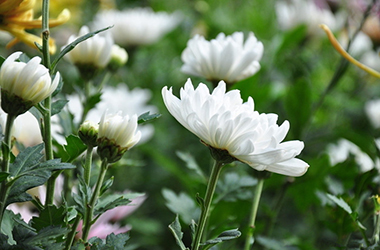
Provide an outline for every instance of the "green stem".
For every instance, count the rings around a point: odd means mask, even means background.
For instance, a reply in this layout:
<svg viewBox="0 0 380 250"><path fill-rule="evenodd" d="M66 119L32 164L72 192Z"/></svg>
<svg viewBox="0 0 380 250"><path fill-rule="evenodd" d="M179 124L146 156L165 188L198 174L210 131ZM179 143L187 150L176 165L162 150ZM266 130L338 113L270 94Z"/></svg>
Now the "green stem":
<svg viewBox="0 0 380 250"><path fill-rule="evenodd" d="M380 227L380 214L376 213L374 217L375 219L375 228L374 233L372 238L374 242L375 245L377 245L379 241Z"/></svg>
<svg viewBox="0 0 380 250"><path fill-rule="evenodd" d="M85 183L89 186L90 182L91 171L92 161L93 150L93 146L89 145L88 144L86 155L84 170L84 179Z"/></svg>
<svg viewBox="0 0 380 250"><path fill-rule="evenodd" d="M102 162L101 168L95 188L90 201L87 205L85 214L83 232L82 239L87 242L87 239L91 226L93 223L93 214L95 206L96 203L99 197L99 193L105 177L108 166L107 159Z"/></svg>
<svg viewBox="0 0 380 250"><path fill-rule="evenodd" d="M4 139L1 146L2 150L3 159L1 166L1 171L4 172L8 173L9 171L10 158L11 148L11 132L14 120L15 120L16 116L8 113L5 130ZM4 212L9 189L8 183L5 179L2 183L1 181L0 190L0 226L2 225L1 224Z"/></svg>
<svg viewBox="0 0 380 250"><path fill-rule="evenodd" d="M259 202L260 200L264 182L264 179L259 179L255 189L255 193L253 199L251 213L249 227L246 237L245 246L244 250L249 250L251 246L253 243L253 236L255 228L255 222L258 209Z"/></svg>
<svg viewBox="0 0 380 250"><path fill-rule="evenodd" d="M206 223L207 220L209 216L209 212L214 192L215 192L217 182L221 172L223 165L224 164L220 161L215 160L211 173L208 183L205 196L204 202L201 213L196 233L192 247L193 250L198 250L200 245L200 242L202 238Z"/></svg>
<svg viewBox="0 0 380 250"><path fill-rule="evenodd" d="M77 231L76 231L80 222L81 218L82 217L78 214L72 226L71 225L71 230L67 237L66 246L64 250L70 250L72 245L74 241L75 236Z"/></svg>

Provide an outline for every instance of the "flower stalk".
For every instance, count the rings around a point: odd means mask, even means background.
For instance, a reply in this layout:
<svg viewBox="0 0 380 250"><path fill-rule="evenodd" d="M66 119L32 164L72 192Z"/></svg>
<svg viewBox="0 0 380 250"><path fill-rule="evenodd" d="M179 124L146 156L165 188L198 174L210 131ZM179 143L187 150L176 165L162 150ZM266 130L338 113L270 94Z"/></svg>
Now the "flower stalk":
<svg viewBox="0 0 380 250"><path fill-rule="evenodd" d="M14 121L16 117L16 115L8 114L6 124L5 130L4 139L1 146L2 151L3 159L1 166L1 171L7 173L9 172L10 155L11 151L11 132ZM0 226L2 221L2 220L5 208L6 201L8 194L9 188L8 183L5 179L1 184L0 189Z"/></svg>
<svg viewBox="0 0 380 250"><path fill-rule="evenodd" d="M207 220L209 216L212 200L221 171L224 164L223 161L221 161L215 160L214 163L208 183L205 196L204 202L202 207L201 208L201 213L196 233L192 247L193 250L198 250L200 246L200 242L202 238Z"/></svg>
<svg viewBox="0 0 380 250"><path fill-rule="evenodd" d="M91 171L92 161L93 150L93 146L89 145L88 144L87 149L85 162L84 169L84 180L87 186L88 185L90 184Z"/></svg>
<svg viewBox="0 0 380 250"><path fill-rule="evenodd" d="M257 214L259 202L261 197L264 182L264 178L259 178L255 189L255 193L253 199L251 211L250 220L248 231L246 237L245 246L244 250L249 250L251 246L253 243L253 236L255 228L255 222Z"/></svg>
<svg viewBox="0 0 380 250"><path fill-rule="evenodd" d="M107 159L103 159L100 171L97 182L95 186L95 189L91 197L90 201L87 205L86 208L82 238L85 241L87 241L88 235L91 227L93 223L93 214L96 203L99 197L100 190L102 185L108 168L108 164Z"/></svg>

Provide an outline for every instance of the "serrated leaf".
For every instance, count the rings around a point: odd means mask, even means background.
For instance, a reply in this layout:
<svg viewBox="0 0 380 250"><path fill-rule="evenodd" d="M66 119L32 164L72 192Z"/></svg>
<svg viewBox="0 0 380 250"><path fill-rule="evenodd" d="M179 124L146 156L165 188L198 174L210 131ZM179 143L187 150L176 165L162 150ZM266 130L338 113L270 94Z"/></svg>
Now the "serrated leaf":
<svg viewBox="0 0 380 250"><path fill-rule="evenodd" d="M69 135L66 139L66 145L59 145L57 146L58 150L56 153L56 158L61 158L63 162L71 162L73 161L83 153L87 148L87 147L81 140L78 136L73 135Z"/></svg>
<svg viewBox="0 0 380 250"><path fill-rule="evenodd" d="M225 174L218 183L216 192L217 196L214 202L217 203L221 200L230 201L228 202L233 202L237 200L242 200L251 199L252 195L252 187L257 184L257 180L249 176L241 176L235 172L231 172Z"/></svg>
<svg viewBox="0 0 380 250"><path fill-rule="evenodd" d="M186 247L182 241L183 234L181 230L181 226L179 222L179 217L177 214L176 217L174 221L168 226L174 237L176 241L178 246L180 246L181 250L186 250L189 248L186 248Z"/></svg>
<svg viewBox="0 0 380 250"><path fill-rule="evenodd" d="M196 204L192 198L188 195L184 193L181 193L178 195L171 190L169 189L164 188L162 191L162 195L163 195L166 201L166 205L173 213L178 214L181 218L186 224L190 224L192 219L194 218L198 218L200 214L200 209Z"/></svg>
<svg viewBox="0 0 380 250"><path fill-rule="evenodd" d="M148 112L141 114L138 118L138 124L140 124L157 119L162 115L160 114L150 114L149 110Z"/></svg>
<svg viewBox="0 0 380 250"><path fill-rule="evenodd" d="M61 111L69 101L67 100L58 100L54 102L53 102L51 106L51 116L52 116L61 112Z"/></svg>
<svg viewBox="0 0 380 250"><path fill-rule="evenodd" d="M121 250L126 248L127 242L130 238L128 231L127 233L121 233L116 235L113 233L112 233L106 237L106 245L109 245L115 247L115 249L119 249Z"/></svg>
<svg viewBox="0 0 380 250"><path fill-rule="evenodd" d="M65 222L67 212L66 210L62 205L59 209L54 205L48 205L50 206L46 206L43 210L41 210L38 217L33 217L31 221L31 225L38 231L46 227L51 226L67 226Z"/></svg>
<svg viewBox="0 0 380 250"><path fill-rule="evenodd" d="M206 250L224 241L228 241L234 239L235 239L241 236L241 232L236 229L231 229L233 230L228 230L221 233L217 238L209 240L203 243L200 244L203 245L208 245L203 249Z"/></svg>
<svg viewBox="0 0 380 250"><path fill-rule="evenodd" d="M112 194L110 195L104 195L101 197L99 199L96 205L95 204L94 214L95 216L99 214L102 214L107 211L116 207L120 206L124 206L130 203L132 201L128 198L126 198L126 194Z"/></svg>
<svg viewBox="0 0 380 250"><path fill-rule="evenodd" d="M63 228L59 226L48 226L38 231L38 233L29 233L26 235L18 235L18 237L16 241L19 245L21 243L24 245L40 247L47 250L62 249L63 247L64 242L62 240L65 235L69 232L69 228ZM19 233L22 231L20 230L17 232ZM25 229L24 232L25 234Z"/></svg>
<svg viewBox="0 0 380 250"><path fill-rule="evenodd" d="M176 151L177 156L186 163L186 165L189 169L194 171L197 175L201 177L202 180L206 182L207 180L206 176L205 175L199 166L194 158L190 153L186 152Z"/></svg>
<svg viewBox="0 0 380 250"><path fill-rule="evenodd" d="M103 183L101 188L100 191L99 195L102 196L113 184L114 180L114 176L113 176L109 179L108 179Z"/></svg>
<svg viewBox="0 0 380 250"><path fill-rule="evenodd" d="M21 152L15 159L14 163L10 164L11 174L13 179L10 183L11 187L10 188L8 197L6 203L6 205L17 202L22 202L27 200L31 200L31 196L25 192L30 189L44 184L50 177L54 171L68 169L72 169L76 167L71 164L60 162L60 159L54 159L41 163L40 160L42 156L41 152L43 148L43 143L34 147L30 147Z"/></svg>
<svg viewBox="0 0 380 250"><path fill-rule="evenodd" d="M20 214L14 214L14 212L10 210L5 210L4 213L2 222L1 227L1 233L7 236L8 238L8 243L11 245L16 244L16 241L14 241L12 232L14 228L17 224L23 224L23 226L27 228L29 227L22 219Z"/></svg>
<svg viewBox="0 0 380 250"><path fill-rule="evenodd" d="M54 72L54 70L57 64L62 58L62 57L73 49L75 48L75 46L93 36L97 34L98 33L102 32L111 28L113 26L109 26L109 27L104 28L87 34L78 38L63 48L58 55L51 64L51 68Z"/></svg>
<svg viewBox="0 0 380 250"><path fill-rule="evenodd" d="M79 174L78 178L79 182L79 190L78 194L74 193L72 193L72 195L73 199L76 204L78 213L80 213L82 217L84 217L86 209L86 204L88 204L91 197L91 191L90 187L86 184L83 178Z"/></svg>
<svg viewBox="0 0 380 250"><path fill-rule="evenodd" d="M339 198L333 195L329 194L326 195L337 205L343 209L349 214L351 215L352 214L352 210L350 206L341 198Z"/></svg>

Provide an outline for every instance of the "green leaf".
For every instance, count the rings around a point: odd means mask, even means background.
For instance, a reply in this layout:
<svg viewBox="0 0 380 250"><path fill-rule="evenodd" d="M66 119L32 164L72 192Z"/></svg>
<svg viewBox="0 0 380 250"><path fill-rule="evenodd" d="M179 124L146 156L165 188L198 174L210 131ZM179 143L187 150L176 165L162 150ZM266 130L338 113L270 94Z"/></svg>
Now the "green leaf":
<svg viewBox="0 0 380 250"><path fill-rule="evenodd" d="M66 139L66 145L57 145L58 151L57 149L56 156L57 158L61 158L63 162L71 162L73 161L83 153L87 148L87 147L81 140L78 136L73 135L69 135Z"/></svg>
<svg viewBox="0 0 380 250"><path fill-rule="evenodd" d="M51 225L58 226L63 226L63 227L67 226L66 222L66 217L67 213L66 209L62 206L59 208L53 205L50 205L46 207L41 211L40 212L38 217L33 217L31 221L31 226L32 226L38 231L46 227L53 226Z"/></svg>
<svg viewBox="0 0 380 250"><path fill-rule="evenodd" d="M177 156L186 163L186 165L189 169L194 171L197 175L201 177L201 178L205 183L207 180L207 179L205 175L199 166L194 158L190 153L186 152L176 151Z"/></svg>
<svg viewBox="0 0 380 250"><path fill-rule="evenodd" d="M112 178L106 180L102 185L101 189L100 190L99 196L102 196L113 184L114 180L114 176L110 177Z"/></svg>
<svg viewBox="0 0 380 250"><path fill-rule="evenodd" d="M350 206L341 198L337 198L336 196L329 194L327 194L328 198L329 198L337 205L343 209L349 214L351 215L352 214L352 210Z"/></svg>
<svg viewBox="0 0 380 250"><path fill-rule="evenodd" d="M16 244L16 240L15 242L13 238L12 232L14 228L17 224L22 224L24 227L29 228L29 227L22 219L20 214L14 214L14 212L10 210L5 210L1 226L1 232L2 234L7 236L7 243L11 245ZM4 249L2 248L0 248L0 249Z"/></svg>
<svg viewBox="0 0 380 250"><path fill-rule="evenodd" d="M180 246L181 250L188 250L182 241L183 234L181 230L181 226L179 222L179 217L177 214L176 217L174 221L169 225L169 228L173 235L175 239L178 246Z"/></svg>
<svg viewBox="0 0 380 250"><path fill-rule="evenodd" d="M0 68L1 66L5 60L5 57L4 59L1 55L0 58Z"/></svg>
<svg viewBox="0 0 380 250"><path fill-rule="evenodd" d="M101 97L102 93L100 92L93 95L89 96L85 103L83 103L83 109L84 109L83 113L86 114L92 109L101 101Z"/></svg>
<svg viewBox="0 0 380 250"><path fill-rule="evenodd" d="M190 224L192 219L194 218L198 218L200 214L200 209L196 204L192 198L188 195L184 193L181 193L178 195L171 190L169 189L164 188L162 191L162 195L163 195L166 201L166 205L173 213L178 214L181 218L186 224Z"/></svg>
<svg viewBox="0 0 380 250"><path fill-rule="evenodd" d="M148 112L141 114L138 118L138 124L144 123L152 120L157 119L162 115L160 114L150 114L149 110Z"/></svg>
<svg viewBox="0 0 380 250"><path fill-rule="evenodd" d="M249 176L241 176L235 172L231 172L225 174L222 179L219 180L217 187L217 196L214 202L217 203L222 200L233 202L237 200L250 200L252 196L252 187L256 185L257 180Z"/></svg>
<svg viewBox="0 0 380 250"><path fill-rule="evenodd" d="M67 100L58 100L54 102L53 102L51 106L51 116L52 116L61 112L61 111L69 101Z"/></svg>
<svg viewBox="0 0 380 250"><path fill-rule="evenodd" d="M91 197L91 193L92 193L90 188L85 182L83 178L79 175L78 174L79 186L78 184L79 190L78 194L74 193L72 193L72 195L73 199L76 204L78 213L80 213L82 217L84 217L86 209L86 205L88 204Z"/></svg>
<svg viewBox="0 0 380 250"><path fill-rule="evenodd" d="M258 235L257 239L256 239L259 244L268 249L275 250L282 250L286 249L286 245L284 243L277 240L265 237L259 236Z"/></svg>
<svg viewBox="0 0 380 250"><path fill-rule="evenodd" d="M133 195L127 196L130 194L111 194L109 195L104 195L100 197L96 205L95 204L94 214L95 216L99 214L102 214L108 210L112 209L119 206L124 206L130 203L131 202L130 197L137 197Z"/></svg>
<svg viewBox="0 0 380 250"><path fill-rule="evenodd" d="M217 238L209 240L203 243L200 244L203 245L208 245L203 249L206 250L219 243L237 238L241 236L241 232L236 229L231 229L233 230L228 230L221 233Z"/></svg>
<svg viewBox="0 0 380 250"><path fill-rule="evenodd" d="M31 196L25 192L30 189L44 184L50 177L54 171L68 169L72 169L76 167L71 164L67 163L61 163L59 159L55 159L40 163L40 161L43 156L41 152L43 148L43 144L39 144L39 145L32 147L27 148L18 155L15 160L14 163L10 164L11 174L13 179L10 183L10 189L6 205L17 202L21 202L31 200Z"/></svg>
<svg viewBox="0 0 380 250"><path fill-rule="evenodd" d="M62 50L60 52L58 55L51 64L51 68L54 72L55 67L62 57L73 49L80 43L92 37L98 33L102 32L111 28L113 26L109 26L109 27L104 28L87 34L78 38L71 43L69 44Z"/></svg>
<svg viewBox="0 0 380 250"><path fill-rule="evenodd" d="M90 250L120 250L131 249L127 247L128 241L130 239L128 231L127 233L121 233L116 235L113 233L107 236L105 240L100 239L96 237L92 237L89 241L89 243L91 246Z"/></svg>

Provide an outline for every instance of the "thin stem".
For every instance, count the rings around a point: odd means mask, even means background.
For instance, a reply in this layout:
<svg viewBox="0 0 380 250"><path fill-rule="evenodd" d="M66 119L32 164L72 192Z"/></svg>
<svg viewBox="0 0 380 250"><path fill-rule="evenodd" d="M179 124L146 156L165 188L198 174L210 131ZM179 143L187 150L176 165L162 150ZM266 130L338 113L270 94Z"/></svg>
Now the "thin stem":
<svg viewBox="0 0 380 250"><path fill-rule="evenodd" d="M215 191L217 182L221 172L223 165L223 163L215 160L211 173L208 183L205 196L204 202L201 213L196 233L194 240L192 249L194 250L198 250L200 245L201 238L202 238L207 219L208 219L209 215L209 211L211 206L212 199Z"/></svg>
<svg viewBox="0 0 380 250"><path fill-rule="evenodd" d="M93 146L89 145L88 145L87 149L85 162L84 169L84 180L87 185L91 184L90 183L91 169L92 164Z"/></svg>
<svg viewBox="0 0 380 250"><path fill-rule="evenodd" d="M253 199L251 213L249 227L246 237L245 246L244 250L249 250L251 246L253 243L253 236L255 228L255 222L257 214L259 202L260 200L264 182L264 179L260 178L262 179L259 179L255 189L255 193Z"/></svg>
<svg viewBox="0 0 380 250"><path fill-rule="evenodd" d="M93 214L95 206L96 203L99 197L99 193L105 177L108 165L107 160L104 160L102 163L96 186L89 203L87 204L86 209L84 221L83 233L82 238L85 242L87 239L91 226L93 222Z"/></svg>
<svg viewBox="0 0 380 250"><path fill-rule="evenodd" d="M75 230L77 229L81 219L81 216L79 215L78 214L71 228L71 230L67 237L66 246L64 250L70 250L72 245L77 231Z"/></svg>
<svg viewBox="0 0 380 250"><path fill-rule="evenodd" d="M11 114L8 114L6 124L4 138L2 145L2 150L3 160L1 166L1 171L4 172L9 172L10 155L11 149L11 130L16 116ZM8 184L6 180L5 180L1 183L0 190L0 226L2 225L1 224L5 208L7 208L5 206L8 194L9 188Z"/></svg>

